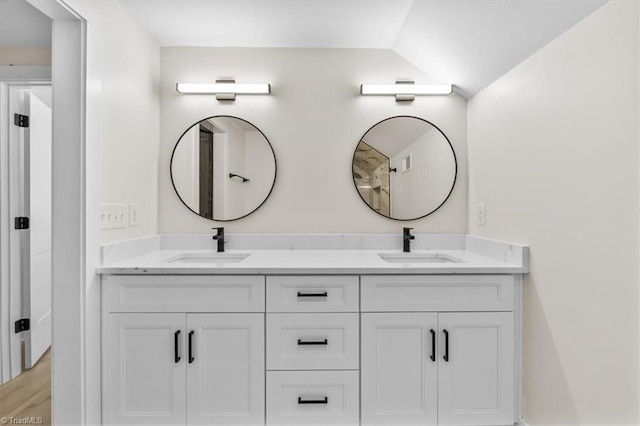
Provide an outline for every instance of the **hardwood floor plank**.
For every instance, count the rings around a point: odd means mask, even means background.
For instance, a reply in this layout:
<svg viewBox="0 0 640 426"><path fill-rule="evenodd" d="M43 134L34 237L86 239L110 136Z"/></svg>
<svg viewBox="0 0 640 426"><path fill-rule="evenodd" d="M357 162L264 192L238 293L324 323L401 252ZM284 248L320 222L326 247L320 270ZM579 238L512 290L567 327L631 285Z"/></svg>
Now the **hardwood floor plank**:
<svg viewBox="0 0 640 426"><path fill-rule="evenodd" d="M9 382L0 386L0 417L19 419L26 418L42 418L42 423L38 423L32 422L31 424L51 425L51 349L49 349L32 369L24 371L21 375Z"/></svg>

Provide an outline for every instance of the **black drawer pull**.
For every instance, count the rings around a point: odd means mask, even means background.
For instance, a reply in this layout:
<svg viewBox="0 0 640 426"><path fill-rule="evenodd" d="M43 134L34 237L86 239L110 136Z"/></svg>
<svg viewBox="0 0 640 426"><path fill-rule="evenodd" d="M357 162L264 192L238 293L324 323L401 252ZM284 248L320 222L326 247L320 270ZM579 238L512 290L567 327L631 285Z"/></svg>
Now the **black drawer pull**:
<svg viewBox="0 0 640 426"><path fill-rule="evenodd" d="M298 404L328 404L328 397L324 397L324 399L318 400L303 400L302 397L298 397Z"/></svg>
<svg viewBox="0 0 640 426"><path fill-rule="evenodd" d="M177 330L174 334L174 359L175 363L177 363L182 359L179 355L179 340L180 330Z"/></svg>
<svg viewBox="0 0 640 426"><path fill-rule="evenodd" d="M316 293L308 293L298 292L297 295L298 298L303 297L328 297L328 292Z"/></svg>
<svg viewBox="0 0 640 426"><path fill-rule="evenodd" d="M324 339L323 341L303 341L302 339L298 339L298 345L328 345L328 339Z"/></svg>
<svg viewBox="0 0 640 426"><path fill-rule="evenodd" d="M449 362L449 332L445 329L443 332L445 336L445 353L443 357L443 358L445 362Z"/></svg>
<svg viewBox="0 0 640 426"><path fill-rule="evenodd" d="M189 364L194 363L192 362L196 359L193 356L193 343L192 339L193 339L194 332L193 330L189 332L188 351L189 360Z"/></svg>
<svg viewBox="0 0 640 426"><path fill-rule="evenodd" d="M432 350L430 358L434 363L436 360L436 332L432 329L430 329L432 344Z"/></svg>

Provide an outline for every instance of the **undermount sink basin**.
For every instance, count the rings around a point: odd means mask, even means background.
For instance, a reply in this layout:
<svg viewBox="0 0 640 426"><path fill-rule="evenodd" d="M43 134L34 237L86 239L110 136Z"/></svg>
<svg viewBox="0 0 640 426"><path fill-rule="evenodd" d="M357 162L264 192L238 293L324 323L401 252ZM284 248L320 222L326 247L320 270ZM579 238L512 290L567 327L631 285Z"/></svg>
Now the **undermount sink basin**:
<svg viewBox="0 0 640 426"><path fill-rule="evenodd" d="M222 263L237 263L247 258L251 254L241 253L203 253L199 254L186 254L166 260L165 263L180 264L213 263L217 264Z"/></svg>
<svg viewBox="0 0 640 426"><path fill-rule="evenodd" d="M461 261L451 256L438 253L434 254L415 254L409 253L387 254L377 254L383 261L390 263L419 263L423 264L442 263L457 263Z"/></svg>

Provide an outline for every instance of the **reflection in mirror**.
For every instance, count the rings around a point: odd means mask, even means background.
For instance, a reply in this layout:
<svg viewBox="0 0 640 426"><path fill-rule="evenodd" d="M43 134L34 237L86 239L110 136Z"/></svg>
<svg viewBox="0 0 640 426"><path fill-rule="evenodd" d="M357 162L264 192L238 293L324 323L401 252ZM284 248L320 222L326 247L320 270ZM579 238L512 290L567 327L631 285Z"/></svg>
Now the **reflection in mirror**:
<svg viewBox="0 0 640 426"><path fill-rule="evenodd" d="M425 120L416 117L398 116L381 121L368 130L357 145L353 160L353 176L356 187L360 196L371 209L386 217L398 220L413 220L429 215L439 208L449 198L456 180L457 168L456 156L448 139L437 127Z"/></svg>
<svg viewBox="0 0 640 426"><path fill-rule="evenodd" d="M244 217L256 210L266 201L275 183L276 171L275 155L270 143L260 130L247 121L232 116L215 116L203 120L190 127L181 137L175 146L171 161L171 176L174 188L182 202L191 210L202 217L218 221L230 221Z"/></svg>

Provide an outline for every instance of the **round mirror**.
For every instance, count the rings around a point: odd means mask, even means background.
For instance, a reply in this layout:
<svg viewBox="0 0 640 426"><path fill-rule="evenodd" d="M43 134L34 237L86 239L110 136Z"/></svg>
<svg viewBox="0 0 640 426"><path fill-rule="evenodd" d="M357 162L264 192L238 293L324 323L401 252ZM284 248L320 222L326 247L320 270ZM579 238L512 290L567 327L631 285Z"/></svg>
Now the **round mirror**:
<svg viewBox="0 0 640 426"><path fill-rule="evenodd" d="M204 218L220 221L231 221L247 216L259 208L269 196L275 183L276 173L276 161L273 148L263 133L252 124L240 118L229 116L213 116L205 119L193 125L182 134L173 151L170 169L173 186L180 199L190 210Z"/></svg>
<svg viewBox="0 0 640 426"><path fill-rule="evenodd" d="M424 217L434 212L447 200L453 189L457 173L457 161L452 145L440 129L426 120L409 116L396 116L383 120L372 127L363 135L355 150L352 167L354 183L361 198L371 209L383 216L398 220L412 220Z"/></svg>

